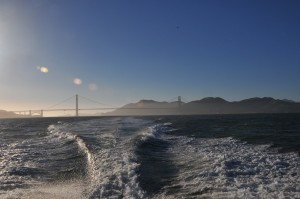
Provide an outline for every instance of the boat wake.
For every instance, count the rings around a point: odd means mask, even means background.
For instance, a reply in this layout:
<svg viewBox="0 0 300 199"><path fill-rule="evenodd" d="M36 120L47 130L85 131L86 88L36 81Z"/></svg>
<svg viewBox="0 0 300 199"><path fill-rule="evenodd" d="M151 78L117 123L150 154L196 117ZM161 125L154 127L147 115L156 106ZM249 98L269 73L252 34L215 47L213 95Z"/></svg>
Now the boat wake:
<svg viewBox="0 0 300 199"><path fill-rule="evenodd" d="M30 128L18 134L7 134L6 143L0 143L0 198L10 199L15 198L35 199L40 198L91 199L98 198L228 198L300 198L300 164L300 156L295 153L279 153L268 145L256 145L241 141L232 137L215 138L199 137L183 134L184 130L180 129L174 129L172 123L165 123L160 120L149 120L140 118L118 117L110 117L98 119L75 120L70 119L49 124L43 128Z"/></svg>

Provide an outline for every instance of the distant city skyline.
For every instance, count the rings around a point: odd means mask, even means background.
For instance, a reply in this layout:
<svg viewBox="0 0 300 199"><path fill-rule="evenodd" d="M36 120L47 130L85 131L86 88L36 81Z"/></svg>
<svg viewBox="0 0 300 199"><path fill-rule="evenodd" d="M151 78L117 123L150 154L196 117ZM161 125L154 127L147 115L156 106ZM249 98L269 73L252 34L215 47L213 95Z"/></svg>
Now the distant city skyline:
<svg viewBox="0 0 300 199"><path fill-rule="evenodd" d="M236 101L252 97L272 97L278 99L289 99L300 102L300 65L300 11L300 1L294 0L251 0L245 1L231 0L225 1L219 0L187 1L175 0L157 1L119 1L45 0L0 0L0 109L9 110L46 108L75 94L79 94L106 104L120 106L143 99L151 99L159 101L166 101L181 95L190 101L208 97L221 97L229 101Z"/></svg>

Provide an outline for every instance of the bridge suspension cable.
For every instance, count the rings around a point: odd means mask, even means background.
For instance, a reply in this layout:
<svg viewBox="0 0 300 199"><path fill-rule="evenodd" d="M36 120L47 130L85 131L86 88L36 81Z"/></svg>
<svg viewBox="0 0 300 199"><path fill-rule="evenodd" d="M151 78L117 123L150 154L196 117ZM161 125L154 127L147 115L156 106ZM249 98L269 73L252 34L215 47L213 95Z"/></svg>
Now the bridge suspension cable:
<svg viewBox="0 0 300 199"><path fill-rule="evenodd" d="M178 98L179 97L175 97L167 101L167 102L171 103L169 102L176 102Z"/></svg>
<svg viewBox="0 0 300 199"><path fill-rule="evenodd" d="M191 101L185 98L186 97L181 97L183 102L187 103Z"/></svg>
<svg viewBox="0 0 300 199"><path fill-rule="evenodd" d="M42 117L43 117L43 113L47 111L47 112L56 111L74 111L75 109L75 114L76 116L80 115L78 113L79 110L103 110L122 109L171 109L168 107L164 108L164 107L138 107L120 107L103 103L97 101L77 94L75 95L74 95L51 106L45 109L35 110L31 110L15 111L12 112L19 112L19 114L28 115L32 116L34 114L38 114ZM79 97L93 103L102 105L107 107L87 108L79 108L78 101L78 97ZM75 98L75 108L55 108L54 110L54 107L58 107L57 106L71 100L71 99ZM178 102L178 107L180 108L182 100L183 98L185 102L186 100L187 99L180 97L182 96L177 96L179 97L173 98L168 102Z"/></svg>
<svg viewBox="0 0 300 199"><path fill-rule="evenodd" d="M112 108L117 108L117 106L105 104L92 99L79 95L78 96L88 101L98 104Z"/></svg>
<svg viewBox="0 0 300 199"><path fill-rule="evenodd" d="M53 109L55 107L68 101L75 97L77 95L74 95L70 97L58 103L57 103L54 105L47 108L45 109Z"/></svg>

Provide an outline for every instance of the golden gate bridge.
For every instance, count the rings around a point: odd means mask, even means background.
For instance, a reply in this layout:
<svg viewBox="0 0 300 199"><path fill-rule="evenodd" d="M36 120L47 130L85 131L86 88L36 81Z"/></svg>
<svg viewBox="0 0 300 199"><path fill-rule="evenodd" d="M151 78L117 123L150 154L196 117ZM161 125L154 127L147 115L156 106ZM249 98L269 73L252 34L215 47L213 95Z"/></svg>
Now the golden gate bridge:
<svg viewBox="0 0 300 199"><path fill-rule="evenodd" d="M79 111L88 111L105 110L126 109L175 109L173 108L168 108L156 107L158 108L153 107L149 108L145 107L119 107L105 104L83 96L76 94L50 107L45 109L41 109L37 110L38 109L32 110L34 109L28 110L24 110L10 111L16 113L17 115L28 116L43 117L45 112L56 112L75 111L75 116L79 116ZM91 102L104 106L106 107L101 107L81 108L79 106L79 97ZM73 100L74 97L75 99L75 107L73 108L53 108L68 101ZM180 96L178 96L177 99L177 108L180 108L182 103L183 103L183 98ZM168 100L174 102L176 98L172 98L174 99Z"/></svg>

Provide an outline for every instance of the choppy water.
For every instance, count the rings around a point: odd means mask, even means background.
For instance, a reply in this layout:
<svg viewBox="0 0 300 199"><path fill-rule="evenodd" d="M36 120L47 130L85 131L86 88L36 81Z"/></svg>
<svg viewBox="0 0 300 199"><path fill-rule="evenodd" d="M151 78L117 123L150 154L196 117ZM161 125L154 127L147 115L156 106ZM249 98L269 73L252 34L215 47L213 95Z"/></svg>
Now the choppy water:
<svg viewBox="0 0 300 199"><path fill-rule="evenodd" d="M300 198L300 114L281 114L271 115L262 115L193 116L153 117L114 117L74 118L50 118L12 119L0 120L0 198L136 198Z"/></svg>

